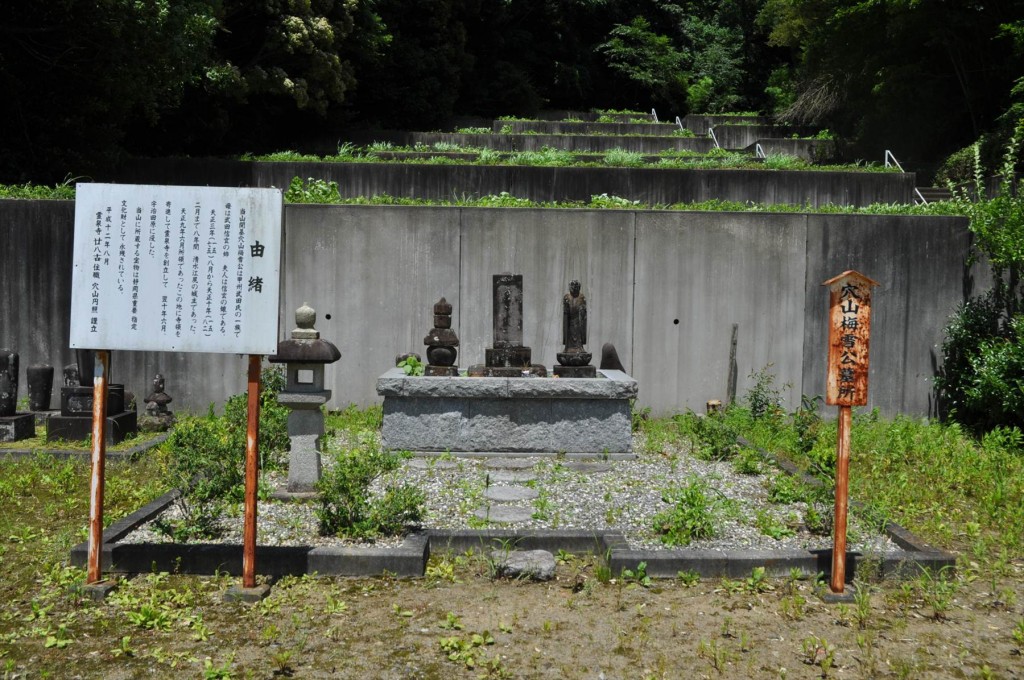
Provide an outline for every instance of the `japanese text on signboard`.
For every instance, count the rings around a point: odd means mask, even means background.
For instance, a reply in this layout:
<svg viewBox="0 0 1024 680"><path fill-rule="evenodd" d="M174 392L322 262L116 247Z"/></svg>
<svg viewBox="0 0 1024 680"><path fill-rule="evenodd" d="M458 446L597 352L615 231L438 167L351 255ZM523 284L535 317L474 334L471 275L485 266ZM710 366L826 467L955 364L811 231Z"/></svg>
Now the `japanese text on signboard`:
<svg viewBox="0 0 1024 680"><path fill-rule="evenodd" d="M246 353L271 353L276 350L277 332L281 219L281 192L274 189L242 189L94 184L81 184L77 191L71 346L92 348Z"/></svg>

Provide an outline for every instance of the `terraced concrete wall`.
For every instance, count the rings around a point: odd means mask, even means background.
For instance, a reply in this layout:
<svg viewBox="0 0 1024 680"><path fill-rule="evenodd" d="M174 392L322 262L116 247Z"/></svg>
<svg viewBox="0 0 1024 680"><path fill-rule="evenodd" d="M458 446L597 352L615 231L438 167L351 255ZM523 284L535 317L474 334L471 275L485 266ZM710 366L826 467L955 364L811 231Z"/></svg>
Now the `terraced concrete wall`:
<svg viewBox="0 0 1024 680"><path fill-rule="evenodd" d="M443 143L486 148L502 151L535 151L548 147L575 152L604 152L617 149L647 154L656 154L666 151L688 151L704 154L714 148L714 142L706 137L595 135L511 134L472 134L428 132L382 131L347 134L346 141L361 145L367 145L377 142L387 142L397 145L406 145ZM321 155L336 152L331 148L322 151Z"/></svg>
<svg viewBox="0 0 1024 680"><path fill-rule="evenodd" d="M772 121L770 117L754 115L748 116L703 114L688 114L682 118L683 126L698 135L707 135L710 128L714 126L733 124L771 125Z"/></svg>
<svg viewBox="0 0 1024 680"><path fill-rule="evenodd" d="M845 269L856 268L882 284L875 297L869 400L887 413L927 414L932 410L931 383L944 322L964 296L969 236L963 218L678 212L288 205L286 221L280 332L283 337L293 326L293 309L307 301L318 310L317 328L342 350L342 360L326 369L333 406L377 403L374 382L400 352L423 350L423 338L432 325L432 304L443 295L454 305L454 326L461 340L459 365L479 364L491 339L491 275L506 271L524 274L524 337L537 363L553 364L561 341L560 301L570 279L579 279L590 304L590 348L598 357L602 343L611 342L640 386L639 402L659 414L703 407L706 399L725 398L732 324L738 324L737 370L740 396L751 386L749 375L771 363L790 408L798 404L800 395L824 392L826 290L819 283ZM68 346L73 203L57 201L0 201L0 346L20 351L22 366L45 362L59 367L74 360ZM155 372L165 373L174 408L200 410L244 389L246 359L233 355L114 352L113 377L143 397Z"/></svg>
<svg viewBox="0 0 1024 680"><path fill-rule="evenodd" d="M363 163L209 161L197 158L131 162L108 180L126 183L180 184L204 184L220 186L287 187L294 176L336 181L343 198L380 195L436 200L493 195L507 192L514 196L539 201L590 200L592 196L605 193L649 205L699 201L713 199L771 204L778 203L818 206L828 204L862 206L878 203L908 203L913 202L914 174L816 171L708 170L597 167L565 168L556 167Z"/></svg>
<svg viewBox="0 0 1024 680"><path fill-rule="evenodd" d="M681 128L672 122L652 123L615 122L611 123L533 120L515 121L496 120L492 125L492 132L499 133L506 131L520 134L527 133L584 135L588 134L670 136Z"/></svg>

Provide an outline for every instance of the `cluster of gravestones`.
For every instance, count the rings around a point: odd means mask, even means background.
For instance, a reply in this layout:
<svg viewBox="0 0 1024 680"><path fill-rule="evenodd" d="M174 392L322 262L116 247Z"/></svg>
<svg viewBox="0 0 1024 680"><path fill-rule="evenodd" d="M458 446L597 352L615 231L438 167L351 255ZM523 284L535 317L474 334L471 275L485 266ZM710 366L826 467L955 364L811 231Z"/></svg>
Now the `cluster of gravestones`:
<svg viewBox="0 0 1024 680"><path fill-rule="evenodd" d="M51 409L54 367L43 364L29 366L26 371L27 381L28 412L18 412L19 354L8 349L0 349L0 442L13 442L34 437L36 424L45 425L47 442L59 440L84 440L92 434L95 354L90 350L77 350L77 362L64 367L59 412ZM174 416L167 406L173 399L164 392L164 377L158 373L153 380L153 392L145 398L146 410L140 419L137 414L134 394L126 391L124 385L112 383L107 386L107 414L106 443L113 446L138 431L165 431L174 424Z"/></svg>
<svg viewBox="0 0 1024 680"><path fill-rule="evenodd" d="M467 375L474 377L547 377L547 370L544 365L532 363L532 349L523 345L523 277L519 274L504 273L493 276L493 346L485 349L485 363L471 366L467 370ZM590 364L592 354L584 349L587 342L587 303L579 281L573 280L562 300L563 351L556 353L558 364L553 367L553 374L558 377L597 378L597 368ZM456 365L458 338L451 326L452 305L443 297L433 306L434 326L424 338L428 363L424 369L424 376L457 376L459 371ZM602 360L602 368L622 369L613 348L609 344L603 349L608 361Z"/></svg>

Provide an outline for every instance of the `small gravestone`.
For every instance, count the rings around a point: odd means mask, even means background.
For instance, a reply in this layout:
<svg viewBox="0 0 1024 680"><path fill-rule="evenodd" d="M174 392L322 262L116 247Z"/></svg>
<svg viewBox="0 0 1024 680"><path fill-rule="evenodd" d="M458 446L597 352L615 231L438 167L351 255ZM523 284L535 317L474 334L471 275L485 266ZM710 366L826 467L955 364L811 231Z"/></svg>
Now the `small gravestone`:
<svg viewBox="0 0 1024 680"><path fill-rule="evenodd" d="M153 378L153 390L144 400L146 407L144 415L139 420L139 429L148 432L160 432L169 430L175 424L175 418L172 412L168 410L167 406L173 399L164 391L165 385L164 375L158 373Z"/></svg>
<svg viewBox="0 0 1024 680"><path fill-rule="evenodd" d="M8 349L0 349L0 441L16 441L34 436L34 416L29 413L18 414L16 410L19 379L19 354Z"/></svg>
<svg viewBox="0 0 1024 680"><path fill-rule="evenodd" d="M433 306L434 320L434 326L424 339L424 343L427 347L426 353L428 364L424 369L424 375L440 377L457 377L459 372L455 363L457 356L458 337L451 327L452 319L452 305L443 297Z"/></svg>
<svg viewBox="0 0 1024 680"><path fill-rule="evenodd" d="M37 364L28 367L26 371L29 401L29 411L46 411L50 409L54 371L54 366L43 364Z"/></svg>
<svg viewBox="0 0 1024 680"><path fill-rule="evenodd" d="M64 368L64 385L61 389L61 412L50 416L47 420L46 441L65 440L69 441L84 440L92 435L92 418L94 391L95 354L93 350L79 349L76 353L78 362ZM124 384L107 383L106 412L107 416L105 432L106 445L113 446L138 431L136 410L128 408Z"/></svg>
<svg viewBox="0 0 1024 680"><path fill-rule="evenodd" d="M485 349L485 364L470 367L468 374L475 377L527 377L532 376L543 377L547 375L546 367L539 365L531 364L532 352L531 348L523 345L523 276L518 274L504 273L493 276L493 346Z"/></svg>
<svg viewBox="0 0 1024 680"><path fill-rule="evenodd" d="M581 292L580 281L572 280L569 286L569 292L563 296L563 337L564 349L556 355L559 365L553 367L555 376L573 378L596 378L596 367L589 364L593 355L585 350L587 339L587 305L585 296Z"/></svg>
<svg viewBox="0 0 1024 680"><path fill-rule="evenodd" d="M495 572L500 576L516 579L521 578L527 578L538 581L549 581L555 576L556 563L552 553L542 550L516 551L507 551L496 550L491 552L490 558L495 568Z"/></svg>

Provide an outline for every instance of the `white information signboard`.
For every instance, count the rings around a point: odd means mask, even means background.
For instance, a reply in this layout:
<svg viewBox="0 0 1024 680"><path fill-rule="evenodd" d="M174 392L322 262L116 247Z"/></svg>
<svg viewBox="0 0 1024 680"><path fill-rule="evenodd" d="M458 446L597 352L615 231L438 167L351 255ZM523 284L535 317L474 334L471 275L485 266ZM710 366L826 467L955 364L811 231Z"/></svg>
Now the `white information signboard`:
<svg viewBox="0 0 1024 680"><path fill-rule="evenodd" d="M255 354L274 354L277 348L282 214L282 192L276 189L96 184L77 185L70 346L76 348Z"/></svg>

